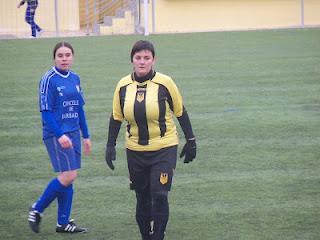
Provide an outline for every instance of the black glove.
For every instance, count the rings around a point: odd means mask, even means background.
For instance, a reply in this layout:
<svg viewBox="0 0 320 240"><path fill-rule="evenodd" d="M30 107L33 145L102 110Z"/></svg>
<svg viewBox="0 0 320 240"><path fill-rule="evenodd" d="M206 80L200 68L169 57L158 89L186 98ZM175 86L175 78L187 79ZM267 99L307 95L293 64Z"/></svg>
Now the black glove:
<svg viewBox="0 0 320 240"><path fill-rule="evenodd" d="M114 170L114 166L112 162L112 161L116 160L116 153L115 146L106 146L105 157L106 162L110 169L113 170Z"/></svg>
<svg viewBox="0 0 320 240"><path fill-rule="evenodd" d="M188 139L183 148L180 154L180 158L183 158L181 157L185 156L184 163L188 163L194 160L196 156L196 150L197 150L195 138L191 139Z"/></svg>

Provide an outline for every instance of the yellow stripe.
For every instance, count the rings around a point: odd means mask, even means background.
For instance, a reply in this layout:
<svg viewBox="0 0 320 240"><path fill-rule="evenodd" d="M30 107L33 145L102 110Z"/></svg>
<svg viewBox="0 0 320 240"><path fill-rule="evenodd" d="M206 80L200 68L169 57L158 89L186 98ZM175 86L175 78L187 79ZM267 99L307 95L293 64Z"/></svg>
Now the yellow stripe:
<svg viewBox="0 0 320 240"><path fill-rule="evenodd" d="M130 122L131 126L130 133L138 139L138 133L137 124L134 117L134 106L136 95L137 88L137 84L134 83L127 86L125 106L124 107L124 115L127 121Z"/></svg>
<svg viewBox="0 0 320 240"><path fill-rule="evenodd" d="M131 83L132 83L131 76L129 75L120 80L115 90L113 98L113 118L118 121L123 121L124 117L122 113L120 103L119 94L121 87L125 86Z"/></svg>
<svg viewBox="0 0 320 240"><path fill-rule="evenodd" d="M134 106L138 83L131 80L131 75L129 75L120 80L114 93L113 114L114 119L122 121L125 119L131 124L130 133L130 138L127 132L126 137L126 147L129 149L139 151L154 151L163 148L173 146L178 144L178 136L173 118L173 114L177 117L182 116L183 107L182 98L177 87L170 77L159 73L158 72L152 81L148 81L142 84L147 84L147 88L145 96L146 110L146 114L148 122L149 138L149 145L139 145L137 140L139 140L137 123L134 118ZM166 112L165 117L167 130L164 137L160 137L159 116L159 107L158 98L159 84L165 86L168 90L171 96L173 103L173 111L172 113L168 103L166 103ZM120 103L119 94L120 88L127 85L126 92L124 109L124 117L122 114Z"/></svg>
<svg viewBox="0 0 320 240"><path fill-rule="evenodd" d="M180 117L182 115L183 111L183 102L182 97L176 85L172 79L170 77L160 73L156 73L156 75L153 81L163 85L167 88L172 98L173 104L173 110L174 114L176 117Z"/></svg>
<svg viewBox="0 0 320 240"><path fill-rule="evenodd" d="M160 131L158 119L159 119L159 114L158 95L159 85L153 83L149 81L147 85L146 104L146 111L147 119L150 119L154 119L151 121L149 120L148 123L149 134L149 138L153 138L159 136L160 136Z"/></svg>

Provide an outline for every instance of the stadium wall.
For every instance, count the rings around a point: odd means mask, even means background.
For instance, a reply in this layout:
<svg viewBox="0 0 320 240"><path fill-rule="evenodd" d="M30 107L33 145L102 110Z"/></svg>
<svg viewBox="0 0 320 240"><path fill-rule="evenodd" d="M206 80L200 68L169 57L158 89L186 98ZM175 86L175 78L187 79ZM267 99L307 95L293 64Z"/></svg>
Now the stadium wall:
<svg viewBox="0 0 320 240"><path fill-rule="evenodd" d="M281 28L295 27L308 26L320 26L320 0L148 0L149 20L149 32L159 33L182 32L234 30ZM17 9L18 0L0 0L0 34L7 33L16 34L24 32L29 33L30 29L28 24L24 20L25 10L25 6ZM58 4L59 31L76 31L80 30L80 21L84 16L81 12L81 3L85 0L57 0ZM55 31L55 15L54 4L55 0L39 0L39 5L36 16L36 22L47 31ZM144 22L143 15L143 1L133 0L132 1L140 2L140 11L139 22L142 26ZM304 1L304 20L302 23L301 8L301 1ZM154 21L151 20L153 15Z"/></svg>
<svg viewBox="0 0 320 240"><path fill-rule="evenodd" d="M30 31L30 26L24 21L25 15L26 4L18 9L17 6L20 0L0 0L0 33L17 33L26 32ZM59 30L64 31L77 31L80 29L79 18L79 0L58 0L58 14ZM55 18L55 0L39 0L39 3L35 19L40 26L47 31L56 31Z"/></svg>
<svg viewBox="0 0 320 240"><path fill-rule="evenodd" d="M149 3L149 25L150 33L154 26L155 33L180 32L207 31L232 30L261 29L297 27L306 26L320 26L320 0L304 0L304 21L302 21L301 6L301 0L154 0L155 4L154 10ZM151 20L152 12L154 12L154 24ZM141 12L143 12L143 6L141 6Z"/></svg>

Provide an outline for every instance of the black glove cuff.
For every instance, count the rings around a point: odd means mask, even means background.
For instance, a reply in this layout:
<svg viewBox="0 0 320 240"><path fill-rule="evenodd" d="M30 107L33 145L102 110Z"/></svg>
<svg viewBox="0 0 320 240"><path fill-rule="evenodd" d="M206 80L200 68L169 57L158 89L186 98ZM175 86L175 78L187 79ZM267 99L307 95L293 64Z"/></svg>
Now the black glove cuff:
<svg viewBox="0 0 320 240"><path fill-rule="evenodd" d="M118 136L120 129L122 123L120 121L114 120L113 116L111 116L109 122L109 126L108 137L107 146L116 146L116 140Z"/></svg>
<svg viewBox="0 0 320 240"><path fill-rule="evenodd" d="M190 148L196 148L196 140L194 136L193 138L189 139L187 139L187 144L189 147Z"/></svg>

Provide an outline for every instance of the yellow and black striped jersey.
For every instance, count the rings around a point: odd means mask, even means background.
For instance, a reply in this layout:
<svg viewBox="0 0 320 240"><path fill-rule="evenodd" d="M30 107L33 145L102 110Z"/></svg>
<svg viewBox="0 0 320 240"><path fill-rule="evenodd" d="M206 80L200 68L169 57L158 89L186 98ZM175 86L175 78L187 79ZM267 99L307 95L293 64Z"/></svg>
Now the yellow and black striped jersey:
<svg viewBox="0 0 320 240"><path fill-rule="evenodd" d="M126 143L126 147L131 150L138 151L155 151L166 147L173 146L178 144L178 136L173 116L180 117L183 113L183 104L182 97L174 81L168 76L157 72L152 79L146 81L141 83L135 81L133 75L128 75L120 80L117 85L114 95L113 102L113 119L121 122L127 120Z"/></svg>

